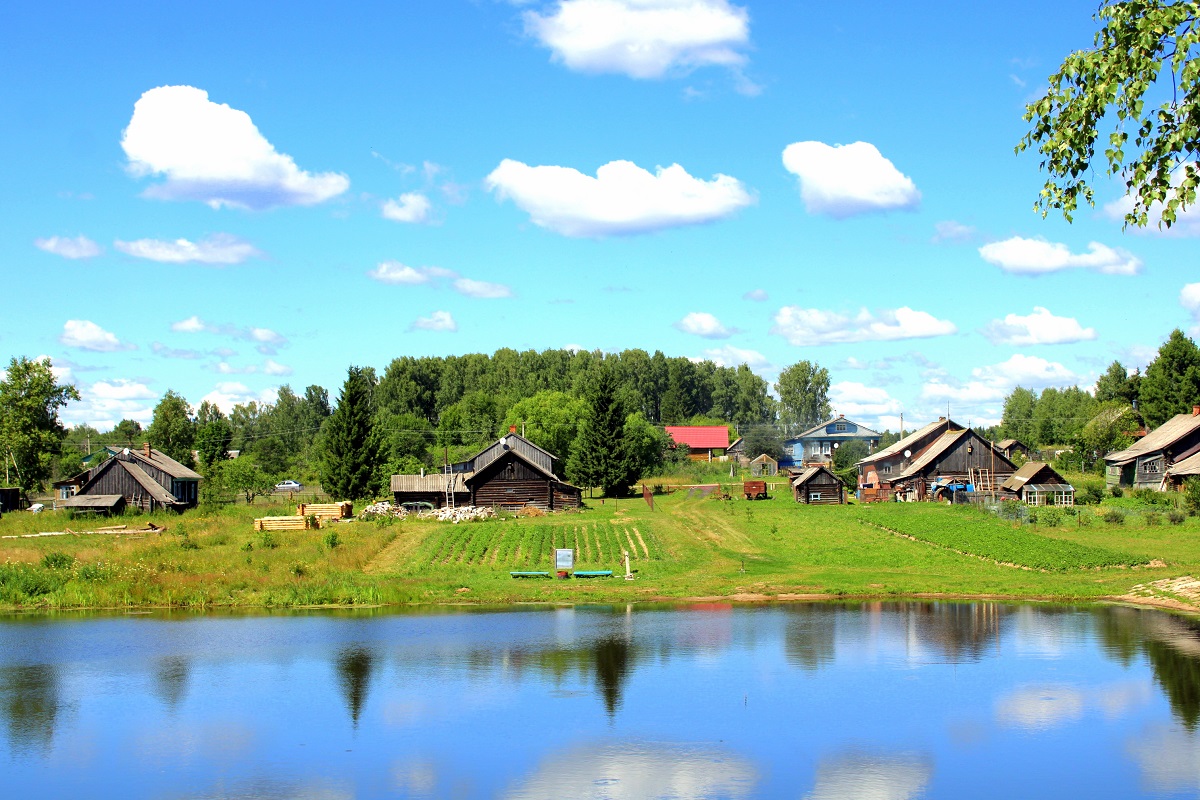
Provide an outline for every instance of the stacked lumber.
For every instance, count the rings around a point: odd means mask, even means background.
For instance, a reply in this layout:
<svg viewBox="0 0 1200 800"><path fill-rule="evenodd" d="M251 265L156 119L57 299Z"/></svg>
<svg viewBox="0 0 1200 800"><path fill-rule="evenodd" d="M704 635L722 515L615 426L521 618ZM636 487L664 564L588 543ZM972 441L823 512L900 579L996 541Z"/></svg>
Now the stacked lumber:
<svg viewBox="0 0 1200 800"><path fill-rule="evenodd" d="M267 517L254 520L254 530L259 531L288 530L306 530L309 526L307 516L282 516L280 517Z"/></svg>
<svg viewBox="0 0 1200 800"><path fill-rule="evenodd" d="M336 519L345 519L353 517L353 509L351 501L341 501L343 502L321 504L317 503L302 503L297 508L297 516L315 516L319 518Z"/></svg>

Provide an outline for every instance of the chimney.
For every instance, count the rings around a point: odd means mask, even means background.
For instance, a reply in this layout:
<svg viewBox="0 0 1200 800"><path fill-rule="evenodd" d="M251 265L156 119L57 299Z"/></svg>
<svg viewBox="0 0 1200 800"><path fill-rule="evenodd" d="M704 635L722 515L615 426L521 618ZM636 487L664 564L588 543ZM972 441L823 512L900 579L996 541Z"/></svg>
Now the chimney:
<svg viewBox="0 0 1200 800"><path fill-rule="evenodd" d="M1200 405L1194 405L1192 408L1192 412L1193 416L1200 416Z"/></svg>
<svg viewBox="0 0 1200 800"><path fill-rule="evenodd" d="M147 442L143 442L143 451L144 455L147 459L151 459L151 445Z"/></svg>
<svg viewBox="0 0 1200 800"><path fill-rule="evenodd" d="M517 426L514 424L509 426L509 433L512 434L516 434L517 430ZM1200 406L1198 406L1197 409L1200 410Z"/></svg>

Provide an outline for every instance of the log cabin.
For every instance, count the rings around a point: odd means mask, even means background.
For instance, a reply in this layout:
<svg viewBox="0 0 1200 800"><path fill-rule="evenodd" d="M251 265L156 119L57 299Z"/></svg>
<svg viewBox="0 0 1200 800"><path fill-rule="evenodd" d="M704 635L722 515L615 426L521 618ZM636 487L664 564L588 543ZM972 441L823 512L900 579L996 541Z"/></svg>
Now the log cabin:
<svg viewBox="0 0 1200 800"><path fill-rule="evenodd" d="M102 464L84 473L74 497L121 495L127 507L137 507L144 511L166 509L180 511L197 506L198 500L198 486L202 476L145 443L141 449L124 448Z"/></svg>
<svg viewBox="0 0 1200 800"><path fill-rule="evenodd" d="M793 491L796 502L807 504L843 504L845 500L844 483L824 465L816 465L808 468L792 480Z"/></svg>

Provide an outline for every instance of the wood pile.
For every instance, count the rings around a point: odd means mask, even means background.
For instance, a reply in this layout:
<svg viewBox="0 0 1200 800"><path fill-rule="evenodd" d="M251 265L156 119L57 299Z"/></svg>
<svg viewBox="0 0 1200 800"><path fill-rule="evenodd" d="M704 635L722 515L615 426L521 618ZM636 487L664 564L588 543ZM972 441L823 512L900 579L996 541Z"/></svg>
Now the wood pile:
<svg viewBox="0 0 1200 800"><path fill-rule="evenodd" d="M319 518L336 519L347 519L353 517L353 507L351 501L341 501L343 502L321 504L315 503L300 504L297 509L297 516L315 516Z"/></svg>
<svg viewBox="0 0 1200 800"><path fill-rule="evenodd" d="M496 516L495 511L489 507L461 506L459 507L444 507L433 512L433 517L439 521L448 521L454 523L492 518Z"/></svg>
<svg viewBox="0 0 1200 800"><path fill-rule="evenodd" d="M254 520L254 530L259 531L294 530L304 530L309 528L309 517L300 515L294 516L267 517Z"/></svg>

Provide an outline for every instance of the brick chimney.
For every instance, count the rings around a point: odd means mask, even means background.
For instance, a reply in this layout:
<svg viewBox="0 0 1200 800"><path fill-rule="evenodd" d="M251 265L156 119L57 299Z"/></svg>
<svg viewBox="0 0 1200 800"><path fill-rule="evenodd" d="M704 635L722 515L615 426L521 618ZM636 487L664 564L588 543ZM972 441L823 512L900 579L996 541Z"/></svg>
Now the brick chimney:
<svg viewBox="0 0 1200 800"><path fill-rule="evenodd" d="M143 442L143 453L146 459L151 459L151 445L147 442Z"/></svg>
<svg viewBox="0 0 1200 800"><path fill-rule="evenodd" d="M1194 405L1192 408L1192 412L1193 416L1200 416L1200 405Z"/></svg>
<svg viewBox="0 0 1200 800"><path fill-rule="evenodd" d="M517 426L514 424L509 426L509 433L512 434L516 434L517 432ZM1198 406L1196 410L1200 411L1200 406Z"/></svg>

